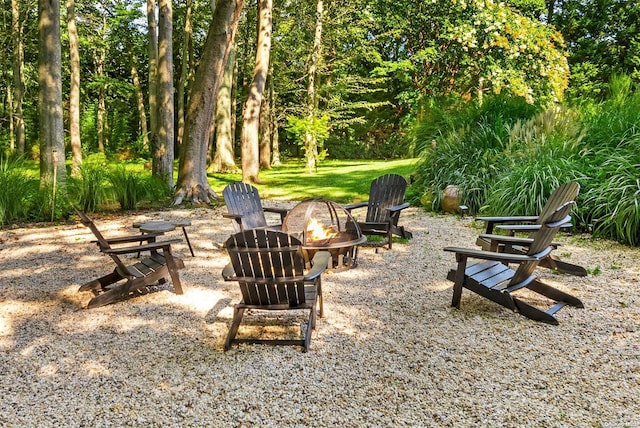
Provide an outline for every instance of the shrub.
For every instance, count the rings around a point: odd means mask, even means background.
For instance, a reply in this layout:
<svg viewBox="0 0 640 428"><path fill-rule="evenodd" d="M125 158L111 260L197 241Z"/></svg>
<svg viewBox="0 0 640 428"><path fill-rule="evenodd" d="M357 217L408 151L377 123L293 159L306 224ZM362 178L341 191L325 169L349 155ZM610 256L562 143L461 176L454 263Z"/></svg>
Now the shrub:
<svg viewBox="0 0 640 428"><path fill-rule="evenodd" d="M135 209L140 201L148 197L149 193L146 180L144 180L142 175L129 171L123 166L119 166L107 174L107 180L111 183L112 189L115 199L119 204L122 210L131 210Z"/></svg>
<svg viewBox="0 0 640 428"><path fill-rule="evenodd" d="M22 159L16 159L0 158L0 193L0 225L4 225L9 222L26 218L32 206L35 196L38 192L38 181L30 177L26 172L21 169Z"/></svg>
<svg viewBox="0 0 640 428"><path fill-rule="evenodd" d="M80 176L69 178L69 191L70 199L85 212L90 213L95 212L100 204L104 203L108 198L107 182L106 181L107 175L105 169L105 164L98 159L90 157L84 161L80 169Z"/></svg>

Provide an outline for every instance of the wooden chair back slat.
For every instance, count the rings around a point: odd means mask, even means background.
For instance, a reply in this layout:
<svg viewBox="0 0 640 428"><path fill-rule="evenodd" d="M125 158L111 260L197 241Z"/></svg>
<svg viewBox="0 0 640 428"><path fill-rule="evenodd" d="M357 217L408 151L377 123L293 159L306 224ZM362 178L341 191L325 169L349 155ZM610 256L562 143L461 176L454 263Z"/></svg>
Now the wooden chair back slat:
<svg viewBox="0 0 640 428"><path fill-rule="evenodd" d="M528 250L526 255L534 256L550 248L553 239L563 224L565 224L571 220L570 213L575 203L571 201L563 204L547 217L545 223L542 224L540 229L535 233L535 237ZM515 273L509 284L516 284L531 277L534 271L541 261L538 260L521 263Z"/></svg>
<svg viewBox="0 0 640 428"><path fill-rule="evenodd" d="M111 246L99 230L91 218L89 218L87 214L80 210L76 209L77 214L78 214L82 224L90 229L92 233L96 239L101 252L104 252L106 250L111 249ZM136 276L118 256L114 254L108 254L117 266L118 271L124 276Z"/></svg>
<svg viewBox="0 0 640 428"><path fill-rule="evenodd" d="M227 185L223 191L223 195L229 214L238 215L242 215L241 221L242 227L234 222L234 227L236 232L247 229L267 227L267 223L260 197L257 190L254 186L244 183L237 182Z"/></svg>
<svg viewBox="0 0 640 428"><path fill-rule="evenodd" d="M547 200L547 201L540 212L536 224L543 224L548 216L554 213L561 206L568 202L575 201L578 195L581 186L576 182L568 182L564 183L554 190Z"/></svg>
<svg viewBox="0 0 640 428"><path fill-rule="evenodd" d="M405 193L408 183L402 176L395 174L386 174L375 179L371 184L366 218L366 222L385 222L390 220L390 216L387 207L403 204Z"/></svg>
<svg viewBox="0 0 640 428"><path fill-rule="evenodd" d="M226 245L236 276L240 278L239 282L244 304L262 306L287 304L293 307L305 303L304 282L304 258L301 252L301 241L283 232L264 229L250 229L233 235L227 240Z"/></svg>

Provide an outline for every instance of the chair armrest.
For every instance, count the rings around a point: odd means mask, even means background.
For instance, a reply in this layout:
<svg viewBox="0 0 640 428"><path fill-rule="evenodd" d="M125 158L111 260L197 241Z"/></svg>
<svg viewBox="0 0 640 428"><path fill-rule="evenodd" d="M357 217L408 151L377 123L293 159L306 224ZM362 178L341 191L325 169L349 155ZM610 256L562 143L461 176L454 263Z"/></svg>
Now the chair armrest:
<svg viewBox="0 0 640 428"><path fill-rule="evenodd" d="M551 246L541 252L533 256L519 254L503 253L499 253L488 251L455 247L445 247L443 251L453 252L457 255L484 260L491 260L506 263L520 263L530 261L538 261L547 256L551 251Z"/></svg>
<svg viewBox="0 0 640 428"><path fill-rule="evenodd" d="M116 248L104 249L103 252L107 254L121 254L138 253L143 251L147 251L161 249L167 249L173 244L179 243L183 240L179 239L173 239L169 240L128 247Z"/></svg>
<svg viewBox="0 0 640 428"><path fill-rule="evenodd" d="M386 209L391 212L393 213L398 212L404 209L409 207L411 205L407 202L405 202L405 203L393 206L387 207Z"/></svg>
<svg viewBox="0 0 640 428"><path fill-rule="evenodd" d="M496 227L501 230L504 230L514 232L530 232L539 230L542 226L538 224L508 224L506 225L497 225ZM572 222L561 225L562 228L569 228L573 226Z"/></svg>
<svg viewBox="0 0 640 428"><path fill-rule="evenodd" d="M144 234L132 235L116 237L108 238L104 239L110 244L115 244L137 242L141 242L153 240L157 237L162 235L162 233L146 233Z"/></svg>
<svg viewBox="0 0 640 428"><path fill-rule="evenodd" d="M345 205L343 208L348 211L350 212L351 210L368 206L368 201L363 201L365 202L361 202L352 204Z"/></svg>
<svg viewBox="0 0 640 428"><path fill-rule="evenodd" d="M318 251L314 256L311 262L312 266L311 270L304 277L305 281L313 280L320 276L323 271L327 268L331 255L328 251Z"/></svg>
<svg viewBox="0 0 640 428"><path fill-rule="evenodd" d="M533 242L533 238L516 237L507 235L482 234L478 237L486 241L496 242L499 244L512 244L528 246Z"/></svg>
<svg viewBox="0 0 640 428"><path fill-rule="evenodd" d="M538 220L539 216L496 216L492 217L476 217L475 220L496 223L522 222L534 222Z"/></svg>
<svg viewBox="0 0 640 428"><path fill-rule="evenodd" d="M266 212L279 214L280 216L281 221L283 222L289 210L285 208L271 207L263 207L263 211Z"/></svg>
<svg viewBox="0 0 640 428"><path fill-rule="evenodd" d="M486 233L492 233L494 226L498 224L511 223L517 223L528 222L532 223L538 220L539 216L497 216L493 217L476 217L475 220L487 222Z"/></svg>
<svg viewBox="0 0 640 428"><path fill-rule="evenodd" d="M242 214L234 214L228 213L224 213L222 214L224 218L232 219L236 220L240 220L243 216Z"/></svg>

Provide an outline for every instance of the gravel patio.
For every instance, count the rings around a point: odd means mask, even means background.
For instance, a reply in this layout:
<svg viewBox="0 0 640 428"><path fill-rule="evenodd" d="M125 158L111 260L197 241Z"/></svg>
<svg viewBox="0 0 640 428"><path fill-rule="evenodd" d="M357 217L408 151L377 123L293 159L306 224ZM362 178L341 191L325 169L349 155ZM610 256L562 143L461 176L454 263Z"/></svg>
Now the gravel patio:
<svg viewBox="0 0 640 428"><path fill-rule="evenodd" d="M228 259L219 246L232 232L230 221L222 218L223 208L199 208L93 218L106 237L135 232L133 222L161 219L190 219L193 226L186 228L197 257L191 257L185 242L174 247L187 266L180 273L185 294L175 295L170 285L158 287L148 294L98 309L83 309L92 294L77 292L80 285L113 269L112 261L99 253L90 231L78 222L55 226L9 227L0 232L0 427L145 427L314 426L367 427L390 426L461 427L465 426L516 427L640 427L640 250L605 241L560 235L560 256L585 267L595 274L580 278L539 270L545 281L582 299L585 309L567 307L558 313L559 327L536 323L465 290L460 311L450 307L452 287L445 274L456 265L454 255L441 250L448 245L473 247L480 231L469 217L435 216L412 207L401 215L401 223L415 235L410 242L394 244L392 251L362 246L358 268L323 275L325 317L318 320L309 353L302 353L300 347L249 345L235 346L226 353L221 350L231 320L232 305L241 299L237 284L223 282L220 273ZM296 317L288 328L259 317L251 328L264 334L295 334L300 327ZM178 229L167 236L183 237Z"/></svg>

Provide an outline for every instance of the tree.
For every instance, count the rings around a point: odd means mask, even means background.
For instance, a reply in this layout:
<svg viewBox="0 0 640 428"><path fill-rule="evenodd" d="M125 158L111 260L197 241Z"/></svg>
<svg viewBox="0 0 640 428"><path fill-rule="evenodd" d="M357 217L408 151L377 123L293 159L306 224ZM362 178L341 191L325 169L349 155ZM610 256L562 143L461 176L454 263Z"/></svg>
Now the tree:
<svg viewBox="0 0 640 428"><path fill-rule="evenodd" d="M11 0L13 43L14 54L13 63L13 101L14 107L12 123L14 128L15 136L15 148L18 154L24 154L25 150L26 132L23 109L23 102L25 87L24 60L24 45L23 41L24 33L24 27L20 11L20 3L16 0Z"/></svg>
<svg viewBox="0 0 640 428"><path fill-rule="evenodd" d="M171 0L159 0L158 47L157 90L158 90L157 103L158 110L157 115L158 127L153 156L153 175L161 179L170 187L174 186L173 173L174 149L174 106L173 83L172 12Z"/></svg>
<svg viewBox="0 0 640 428"><path fill-rule="evenodd" d="M216 135L215 146L215 152L212 163L209 169L213 172L229 172L237 170L237 168L234 157L234 144L233 107L234 109L233 85L235 65L235 49L232 49L229 55L224 74L218 93L215 122Z"/></svg>
<svg viewBox="0 0 640 428"><path fill-rule="evenodd" d="M259 168L259 125L261 104L269 69L272 29L272 13L273 5L272 0L259 0L258 38L253 76L249 90L249 94L243 110L243 121L241 135L242 167L242 182L258 182Z"/></svg>
<svg viewBox="0 0 640 428"><path fill-rule="evenodd" d="M307 119L310 124L315 123L318 116L318 105L316 93L316 80L319 64L321 59L322 37L322 29L324 10L323 0L317 0L316 15L316 22L312 52L308 66L307 112ZM318 157L318 137L315 126L311 126L305 130L304 142L306 162L306 169L307 173L314 173L316 168Z"/></svg>
<svg viewBox="0 0 640 428"><path fill-rule="evenodd" d="M569 63L571 67L571 93L580 96L604 97L609 83L615 74L627 74L636 82L640 82L640 3L634 0L562 0L555 3L553 23L566 39L569 51Z"/></svg>
<svg viewBox="0 0 640 428"><path fill-rule="evenodd" d="M63 131L62 95L61 60L60 19L60 5L59 0L39 0L38 4L39 48L40 48L38 66L39 94L40 152L40 185L42 189L51 190L55 201L55 196L58 189L65 190L66 177Z"/></svg>
<svg viewBox="0 0 640 428"><path fill-rule="evenodd" d="M177 185L174 200L174 204L180 204L188 199L192 204L200 203L208 203L217 196L208 183L206 172L207 168L206 161L210 129L216 108L216 99L236 33L244 0L218 0L209 28L205 44L189 95L185 123L185 132L183 144L180 148L180 158Z"/></svg>
<svg viewBox="0 0 640 428"><path fill-rule="evenodd" d="M80 130L80 70L79 39L76 25L75 10L75 0L67 0L66 4L67 14L67 26L69 42L70 62L71 75L69 93L69 136L72 153L72 165L71 172L75 175L79 174L82 161L81 141Z"/></svg>

